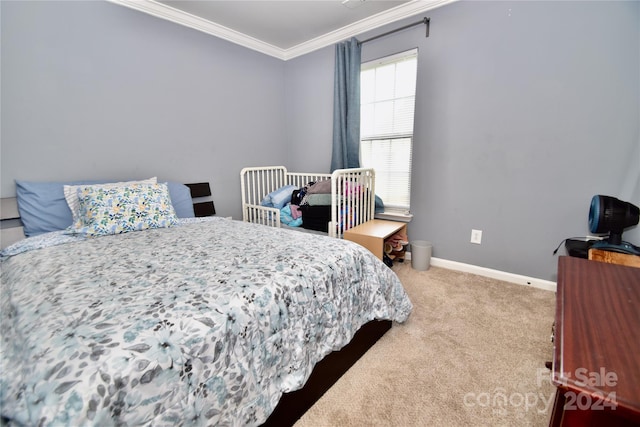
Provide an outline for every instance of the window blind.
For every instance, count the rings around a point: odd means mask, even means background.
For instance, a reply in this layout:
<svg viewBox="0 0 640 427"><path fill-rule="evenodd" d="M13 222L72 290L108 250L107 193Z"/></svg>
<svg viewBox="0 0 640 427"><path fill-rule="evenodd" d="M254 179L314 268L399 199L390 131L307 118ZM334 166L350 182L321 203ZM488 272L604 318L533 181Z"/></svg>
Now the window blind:
<svg viewBox="0 0 640 427"><path fill-rule="evenodd" d="M410 210L411 167L417 69L417 48L409 51L363 64L361 70L361 166L372 167L376 169L376 192L382 199L387 210Z"/></svg>

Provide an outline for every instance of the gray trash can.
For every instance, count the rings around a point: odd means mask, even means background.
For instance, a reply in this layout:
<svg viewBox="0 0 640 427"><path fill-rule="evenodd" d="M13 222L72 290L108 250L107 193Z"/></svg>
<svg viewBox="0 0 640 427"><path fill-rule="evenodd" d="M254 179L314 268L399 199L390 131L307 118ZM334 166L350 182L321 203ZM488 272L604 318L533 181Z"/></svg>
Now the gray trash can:
<svg viewBox="0 0 640 427"><path fill-rule="evenodd" d="M412 268L416 270L423 271L429 270L430 265L430 261L432 252L432 245L429 241L417 240L412 242L411 243L411 258Z"/></svg>

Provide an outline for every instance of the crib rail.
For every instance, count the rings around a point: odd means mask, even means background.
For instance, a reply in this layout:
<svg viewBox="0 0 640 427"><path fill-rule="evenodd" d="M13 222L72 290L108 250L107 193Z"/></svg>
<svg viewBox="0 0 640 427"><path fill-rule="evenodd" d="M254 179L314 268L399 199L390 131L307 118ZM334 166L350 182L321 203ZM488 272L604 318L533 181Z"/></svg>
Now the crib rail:
<svg viewBox="0 0 640 427"><path fill-rule="evenodd" d="M280 212L278 209L256 205L247 204L243 210L243 221L274 227L280 227Z"/></svg>
<svg viewBox="0 0 640 427"><path fill-rule="evenodd" d="M259 206L264 196L281 187L286 184L286 178L287 172L285 167L255 167L253 168L244 168L241 172L241 188L242 198L243 220L249 221L247 209L250 205Z"/></svg>
<svg viewBox="0 0 640 427"><path fill-rule="evenodd" d="M329 229L329 234L333 237L342 238L346 230L368 221L374 219L375 209L375 173L374 169L366 168L352 168L350 169L339 169L334 171L331 176L332 182L332 219Z"/></svg>
<svg viewBox="0 0 640 427"><path fill-rule="evenodd" d="M331 179L331 174L321 173L309 173L287 172L287 185L293 185L300 188L307 184L307 183L319 181L320 180Z"/></svg>

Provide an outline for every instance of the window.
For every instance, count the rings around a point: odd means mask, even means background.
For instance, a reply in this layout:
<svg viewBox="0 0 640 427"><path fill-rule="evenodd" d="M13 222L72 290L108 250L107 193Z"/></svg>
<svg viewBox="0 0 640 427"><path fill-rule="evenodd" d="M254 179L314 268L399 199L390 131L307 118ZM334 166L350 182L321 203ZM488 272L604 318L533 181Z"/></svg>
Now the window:
<svg viewBox="0 0 640 427"><path fill-rule="evenodd" d="M410 208L411 166L417 67L417 49L405 52L362 64L361 69L361 123L360 160L362 167L373 167L376 172L376 193L384 202L386 211L407 212Z"/></svg>

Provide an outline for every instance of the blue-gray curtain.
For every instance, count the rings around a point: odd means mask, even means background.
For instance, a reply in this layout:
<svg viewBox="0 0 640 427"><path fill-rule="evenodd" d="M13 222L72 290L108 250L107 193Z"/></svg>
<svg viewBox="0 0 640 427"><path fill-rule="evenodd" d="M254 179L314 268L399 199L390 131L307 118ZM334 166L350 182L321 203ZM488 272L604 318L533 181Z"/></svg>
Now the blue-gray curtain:
<svg viewBox="0 0 640 427"><path fill-rule="evenodd" d="M361 48L356 37L336 45L335 53L334 96L333 151L331 165L331 171L346 168L357 168L361 165L359 161L360 141L360 82Z"/></svg>

